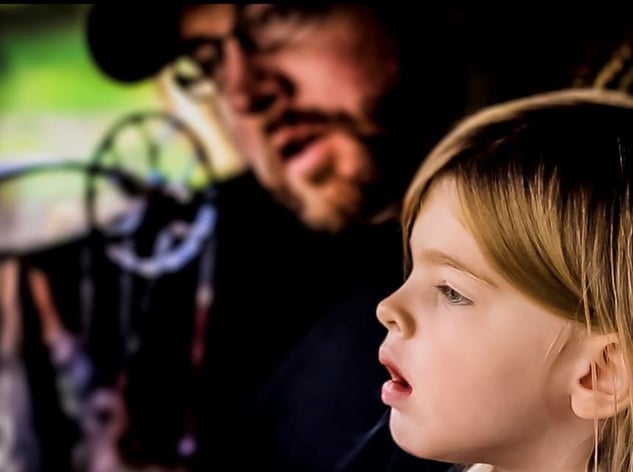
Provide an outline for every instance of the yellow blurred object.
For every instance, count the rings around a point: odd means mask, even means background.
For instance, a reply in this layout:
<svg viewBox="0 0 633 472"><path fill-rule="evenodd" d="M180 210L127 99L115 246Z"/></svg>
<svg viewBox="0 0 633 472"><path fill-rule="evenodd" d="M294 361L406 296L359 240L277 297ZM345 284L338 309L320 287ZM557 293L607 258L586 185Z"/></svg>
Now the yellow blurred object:
<svg viewBox="0 0 633 472"><path fill-rule="evenodd" d="M206 154L210 157L212 166L218 180L223 180L243 172L246 168L246 164L240 155L226 128L222 125L218 101L212 98L203 102L194 100L177 87L173 79L173 73L171 66L167 66L158 77L158 84L168 110L186 123L197 135L202 141ZM199 168L193 178L195 188L203 183L205 178ZM212 97L216 96L216 91L210 89L208 95ZM211 88L213 84L208 84Z"/></svg>

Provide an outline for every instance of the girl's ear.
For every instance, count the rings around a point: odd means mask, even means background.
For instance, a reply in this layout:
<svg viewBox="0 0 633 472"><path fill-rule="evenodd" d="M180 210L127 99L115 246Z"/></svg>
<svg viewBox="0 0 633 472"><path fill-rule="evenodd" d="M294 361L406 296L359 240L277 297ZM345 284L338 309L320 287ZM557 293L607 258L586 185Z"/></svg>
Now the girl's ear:
<svg viewBox="0 0 633 472"><path fill-rule="evenodd" d="M630 374L620 342L614 334L591 336L583 341L584 345L581 349L571 395L571 406L573 411L579 418L592 420L609 418L626 408L630 403Z"/></svg>

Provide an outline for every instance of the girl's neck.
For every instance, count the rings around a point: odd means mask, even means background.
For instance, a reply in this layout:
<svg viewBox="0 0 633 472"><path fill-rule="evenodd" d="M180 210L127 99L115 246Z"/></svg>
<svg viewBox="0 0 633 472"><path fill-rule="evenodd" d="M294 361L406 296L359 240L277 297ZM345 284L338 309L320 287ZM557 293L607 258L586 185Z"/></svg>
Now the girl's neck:
<svg viewBox="0 0 633 472"><path fill-rule="evenodd" d="M568 468L560 468L559 466L555 466L552 468L548 468L544 469L540 466L533 467L531 466L522 467L518 469L511 469L501 468L488 464L474 464L465 470L465 472L540 472L545 470L549 470L559 472L588 472L585 465L575 466L571 466Z"/></svg>
<svg viewBox="0 0 633 472"><path fill-rule="evenodd" d="M594 447L593 434L591 426L583 423L581 428L577 426L572 430L564 431L560 429L551 431L544 430L539 437L524 441L520 448L509 451L505 454L500 451L491 456L486 464L478 464L479 468L467 469L467 472L542 472L546 471L567 472L593 472L586 469Z"/></svg>

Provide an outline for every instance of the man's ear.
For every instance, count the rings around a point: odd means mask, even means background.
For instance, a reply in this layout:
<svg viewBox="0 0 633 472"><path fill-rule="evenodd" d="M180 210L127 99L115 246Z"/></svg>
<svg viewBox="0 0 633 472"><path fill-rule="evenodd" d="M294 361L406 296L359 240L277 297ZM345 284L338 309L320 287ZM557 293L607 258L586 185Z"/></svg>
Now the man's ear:
<svg viewBox="0 0 633 472"><path fill-rule="evenodd" d="M571 395L571 407L575 414L582 419L605 419L613 416L627 407L630 403L630 374L624 353L615 334L591 336L583 341Z"/></svg>

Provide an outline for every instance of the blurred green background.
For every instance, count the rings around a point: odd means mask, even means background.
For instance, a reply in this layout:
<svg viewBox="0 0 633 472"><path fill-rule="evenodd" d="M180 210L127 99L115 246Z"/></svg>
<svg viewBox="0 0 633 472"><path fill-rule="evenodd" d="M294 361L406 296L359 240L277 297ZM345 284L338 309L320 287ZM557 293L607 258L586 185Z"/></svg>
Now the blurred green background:
<svg viewBox="0 0 633 472"><path fill-rule="evenodd" d="M160 104L159 88L153 80L133 85L121 85L106 78L94 65L88 52L84 32L88 4L53 5L49 4L0 4L0 169L9 165L43 161L69 159L85 161L91 158L103 137L119 120L133 112L158 109ZM82 206L85 177L75 172L51 172L12 180L0 185L0 251L29 249L58 242L85 231L85 214ZM103 205L106 216L122 208L123 202L104 191Z"/></svg>
<svg viewBox="0 0 633 472"><path fill-rule="evenodd" d="M88 4L52 5L41 4L23 5L0 5L0 162L55 158L87 158L102 134L121 116L132 111L157 107L158 92L154 83L146 82L134 86L117 84L104 77L93 64L86 48L84 26Z"/></svg>

